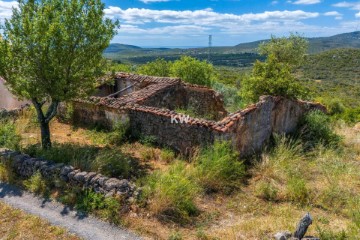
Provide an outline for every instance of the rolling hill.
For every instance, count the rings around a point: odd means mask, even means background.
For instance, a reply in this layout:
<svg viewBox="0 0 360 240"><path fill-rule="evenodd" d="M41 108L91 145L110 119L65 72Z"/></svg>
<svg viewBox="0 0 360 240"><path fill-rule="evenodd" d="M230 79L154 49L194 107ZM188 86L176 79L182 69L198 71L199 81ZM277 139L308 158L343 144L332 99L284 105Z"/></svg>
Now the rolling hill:
<svg viewBox="0 0 360 240"><path fill-rule="evenodd" d="M187 49L171 48L142 48L137 46L121 44L111 44L108 49L105 49L104 56L115 61L136 64L143 64L147 62L155 60L157 58L163 58L167 60L175 60L184 55L188 55L203 60L210 60L214 65L222 66L241 67L250 67L256 59L263 59L255 52L259 44L269 40L261 40L253 42L239 44L235 46L223 47L213 47L211 50L211 55L210 59L208 57L209 48L191 48ZM318 53L332 49L343 48L360 48L360 31L355 32L340 34L328 37L312 38L308 38L309 44L309 53Z"/></svg>

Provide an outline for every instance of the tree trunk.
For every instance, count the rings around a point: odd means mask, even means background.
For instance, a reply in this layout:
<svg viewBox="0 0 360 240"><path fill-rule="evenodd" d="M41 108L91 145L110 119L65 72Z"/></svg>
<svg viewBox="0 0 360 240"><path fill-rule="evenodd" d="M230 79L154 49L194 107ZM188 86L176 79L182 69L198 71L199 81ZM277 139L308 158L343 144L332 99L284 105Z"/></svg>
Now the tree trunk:
<svg viewBox="0 0 360 240"><path fill-rule="evenodd" d="M42 121L41 123L40 121L41 135L41 141L43 149L47 149L51 148L52 145L51 140L49 124L48 122Z"/></svg>
<svg viewBox="0 0 360 240"><path fill-rule="evenodd" d="M59 103L59 101L52 101L45 115L44 114L42 108L45 102L40 102L36 99L32 99L33 104L36 110L38 118L38 122L40 123L41 135L41 141L43 149L47 149L51 148L52 144L51 143L51 138L49 125L50 121L54 118L57 112L57 108Z"/></svg>

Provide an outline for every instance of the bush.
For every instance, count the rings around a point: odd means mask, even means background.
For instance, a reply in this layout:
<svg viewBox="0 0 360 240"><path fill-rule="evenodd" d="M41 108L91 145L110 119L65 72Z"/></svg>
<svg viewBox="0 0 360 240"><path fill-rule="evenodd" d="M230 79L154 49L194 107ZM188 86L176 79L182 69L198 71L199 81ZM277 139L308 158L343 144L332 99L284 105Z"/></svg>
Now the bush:
<svg viewBox="0 0 360 240"><path fill-rule="evenodd" d="M106 220L115 223L119 223L120 202L116 199L112 197L105 197L103 194L94 192L94 191L87 189L77 193L75 207L79 210L86 212L94 212L96 213Z"/></svg>
<svg viewBox="0 0 360 240"><path fill-rule="evenodd" d="M123 122L119 122L115 124L112 130L109 134L108 137L110 145L111 144L119 145L123 143L126 140L129 133L129 123L128 121L124 123Z"/></svg>
<svg viewBox="0 0 360 240"><path fill-rule="evenodd" d="M189 221L189 217L196 215L198 211L194 201L195 198L200 191L200 188L188 177L187 170L184 163L180 162L175 162L166 172L156 172L146 179L146 184L143 189L144 191L143 196L150 199L150 207L155 213L159 217L163 219L168 219L177 222L184 223Z"/></svg>
<svg viewBox="0 0 360 240"><path fill-rule="evenodd" d="M293 76L291 71L291 67L283 63L277 62L274 56L270 55L266 62L257 61L254 66L251 76L246 78L242 81L241 96L245 99L250 102L254 102L258 101L260 96L264 95L281 96L292 99L301 98L307 98L307 91L301 83Z"/></svg>
<svg viewBox="0 0 360 240"><path fill-rule="evenodd" d="M256 195L261 198L269 201L273 201L277 199L278 190L276 186L269 182L261 181L257 184L256 191Z"/></svg>
<svg viewBox="0 0 360 240"><path fill-rule="evenodd" d="M140 143L141 143L147 146L154 146L156 144L157 140L156 136L149 135L143 136L145 135L141 135L140 138Z"/></svg>
<svg viewBox="0 0 360 240"><path fill-rule="evenodd" d="M301 122L300 135L304 142L305 147L310 147L310 148L314 147L318 144L322 144L325 146L337 146L341 139L336 133L334 133L330 125L330 120L328 116L322 112L318 110L312 111L305 115L304 119Z"/></svg>
<svg viewBox="0 0 360 240"><path fill-rule="evenodd" d="M147 75L152 76L166 77L170 76L170 72L171 62L169 62L161 58L159 58L152 62L149 62L143 65L138 68L138 73Z"/></svg>
<svg viewBox="0 0 360 240"><path fill-rule="evenodd" d="M184 81L194 84L209 86L211 86L213 81L215 77L215 71L213 66L205 61L200 61L194 58L187 56L182 56L181 59L174 62L171 67L171 76L180 78Z"/></svg>
<svg viewBox="0 0 360 240"><path fill-rule="evenodd" d="M331 230L325 229L321 229L318 225L316 229L318 233L318 237L322 240L345 240L349 239L345 231L343 230L339 232L334 232Z"/></svg>
<svg viewBox="0 0 360 240"><path fill-rule="evenodd" d="M224 142L216 141L213 146L209 147L205 149L196 157L195 162L195 166L194 177L198 183L204 187L206 191L216 191L223 190L227 192L232 190L238 187L239 183L245 175L245 167L243 162L239 161L239 156L237 152L233 149L230 142Z"/></svg>
<svg viewBox="0 0 360 240"><path fill-rule="evenodd" d="M45 179L44 179L39 171L36 172L36 173L32 175L29 179L24 181L24 186L31 192L38 194L45 194L45 193L47 189L47 183Z"/></svg>
<svg viewBox="0 0 360 240"><path fill-rule="evenodd" d="M0 121L0 147L4 147L15 150L18 150L20 146L21 137L20 136L16 134L16 129L15 124L9 121L3 121Z"/></svg>
<svg viewBox="0 0 360 240"><path fill-rule="evenodd" d="M286 187L286 196L290 201L297 202L301 204L304 204L308 202L309 195L309 191L306 184L305 180L298 176L292 176L288 181Z"/></svg>
<svg viewBox="0 0 360 240"><path fill-rule="evenodd" d="M123 178L129 178L131 174L132 171L131 160L126 156L120 152L116 150L105 150L107 151L102 151L96 156L95 160L92 164L92 169L105 175L109 177L114 177L122 179Z"/></svg>
<svg viewBox="0 0 360 240"><path fill-rule="evenodd" d="M224 84L215 81L212 87L223 96L224 102L224 104L226 108L229 112L234 112L240 109L245 105L239 93L239 90L235 87L228 86Z"/></svg>

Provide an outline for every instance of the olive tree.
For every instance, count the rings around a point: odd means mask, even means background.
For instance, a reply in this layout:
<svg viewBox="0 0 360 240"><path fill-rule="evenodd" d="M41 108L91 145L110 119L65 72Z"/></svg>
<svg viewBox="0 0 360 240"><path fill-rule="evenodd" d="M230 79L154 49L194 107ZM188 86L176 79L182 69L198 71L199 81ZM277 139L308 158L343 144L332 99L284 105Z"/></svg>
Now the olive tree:
<svg viewBox="0 0 360 240"><path fill-rule="evenodd" d="M118 23L104 17L104 4L99 0L19 0L19 7L13 9L12 17L5 21L0 47L0 76L5 78L10 91L19 97L31 100L36 110L41 129L42 148L51 148L49 123L56 116L59 103L68 100L87 95L95 87L95 78L99 75L101 67L102 53L116 33Z"/></svg>

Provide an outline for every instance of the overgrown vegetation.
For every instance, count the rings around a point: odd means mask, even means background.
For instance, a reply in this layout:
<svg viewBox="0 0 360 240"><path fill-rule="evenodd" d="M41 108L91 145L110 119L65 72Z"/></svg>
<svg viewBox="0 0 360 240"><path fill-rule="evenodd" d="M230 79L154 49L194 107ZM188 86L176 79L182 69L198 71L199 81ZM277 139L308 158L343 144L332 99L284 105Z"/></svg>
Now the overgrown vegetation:
<svg viewBox="0 0 360 240"><path fill-rule="evenodd" d="M195 159L195 169L193 175L194 179L208 192L215 191L221 191L230 192L233 190L238 188L245 174L245 166L243 162L239 161L239 156L233 148L230 142L215 142L214 145L209 148L203 150Z"/></svg>
<svg viewBox="0 0 360 240"><path fill-rule="evenodd" d="M1 120L0 118L0 147L6 147L6 148L18 150L20 146L19 146L21 138L16 132L16 127L12 120Z"/></svg>

